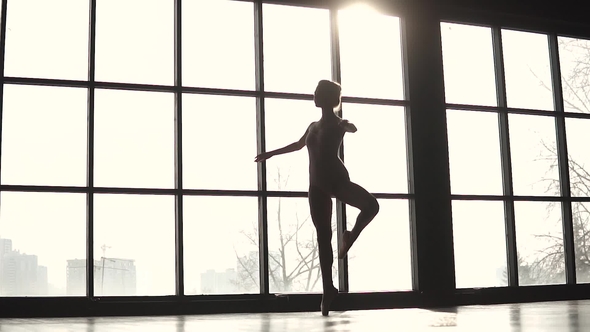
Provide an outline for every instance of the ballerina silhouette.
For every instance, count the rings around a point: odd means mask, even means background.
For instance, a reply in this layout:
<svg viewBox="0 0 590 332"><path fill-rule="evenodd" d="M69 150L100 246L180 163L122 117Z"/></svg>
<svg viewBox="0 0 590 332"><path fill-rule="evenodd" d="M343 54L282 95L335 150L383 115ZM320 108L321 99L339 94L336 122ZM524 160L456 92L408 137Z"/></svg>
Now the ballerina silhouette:
<svg viewBox="0 0 590 332"><path fill-rule="evenodd" d="M351 181L347 170L338 154L345 132L355 133L357 129L354 124L337 116L333 110L341 104L341 86L337 83L326 80L320 80L314 94L314 100L316 107L320 107L322 111L322 116L320 120L310 124L304 134L298 141L281 148L260 154L255 158L255 162L261 162L274 156L299 150L307 145L309 156L309 175L310 182L308 196L311 216L316 229L323 286L323 294L320 308L323 316L327 316L332 302L338 294L338 290L334 287L332 279L333 252L331 243L332 235L331 223L332 205L332 197L361 210L352 231L345 231L342 235L338 252L338 259L344 258L352 245L357 239L362 231L373 219L379 211L379 205L375 197L360 186Z"/></svg>

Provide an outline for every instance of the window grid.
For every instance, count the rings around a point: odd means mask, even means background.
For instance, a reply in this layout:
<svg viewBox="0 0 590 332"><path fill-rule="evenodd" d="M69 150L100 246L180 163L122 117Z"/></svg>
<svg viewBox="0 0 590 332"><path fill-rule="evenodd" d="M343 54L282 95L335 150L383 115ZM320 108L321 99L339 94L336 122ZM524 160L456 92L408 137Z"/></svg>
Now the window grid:
<svg viewBox="0 0 590 332"><path fill-rule="evenodd" d="M508 26L535 32L549 33L550 55L555 111L547 111L512 108L500 105L496 107L454 104L447 104L447 108L469 111L495 112L500 118L509 114L524 114L555 117L559 160L560 196L514 196L510 185L510 195L449 195L452 200L483 200L502 201L514 207L514 202L527 201L561 202L566 256L566 284L576 284L573 254L572 221L572 202L590 202L590 197L571 197L567 164L567 148L564 123L566 118L590 119L590 114L564 112L560 78L556 31L561 36L589 36L584 27L563 23L538 21L534 19L509 18L494 14L472 15L444 11L441 17L453 17L455 23L472 24L486 26L494 25L494 30L500 31L499 25ZM106 82L96 82L94 78L94 37L96 25L96 0L90 0L89 76L87 81L12 77L4 77L7 6L9 0L1 0L0 49L0 101L3 99L4 83L14 84L88 88L88 166L93 164L94 92L96 88L148 91L174 92L178 97L183 93L257 97L257 147L259 152L264 150L264 100L268 97L291 99L312 100L311 95L273 92L265 92L263 86L261 37L254 39L258 47L256 61L257 86L255 91L185 87L175 82L173 86ZM172 195L177 199L187 195L218 196L250 196L259 198L259 224L262 250L267 239L266 220L267 216L266 201L268 197L306 197L306 192L279 192L266 190L266 172L264 164L258 164L258 190L207 190L175 188L171 189L145 188L108 188L94 187L92 166L87 167L88 184L84 187L17 185L0 185L0 191L85 193L87 197L87 259L93 260L93 193L114 193ZM408 106L408 101L344 97L343 102L386 105ZM254 3L255 23L261 34L261 0L238 0ZM413 202L414 194L375 193L376 198L407 199ZM92 298L94 294L92 266L87 266L87 296ZM261 272L261 290L263 294L268 294L267 270ZM182 267L177 266L177 296L182 294ZM267 268L268 251L261 252L260 269ZM543 298L556 298L555 291L561 292L564 288L541 288L552 290ZM177 234L176 250L182 246L178 242L179 225L178 209L183 210L177 206L176 216ZM293 0L293 5L317 6L308 1ZM175 28L179 28L179 12L176 12ZM180 0L175 0L175 9L180 10ZM178 113L182 102L178 100L175 104ZM0 103L0 120L3 112L3 102ZM512 277L516 280L510 286L518 285L518 277ZM240 296L227 296L226 299L236 299ZM2 155L0 134L0 165ZM2 121L0 121L0 133L2 132ZM512 271L518 272L516 267L512 267ZM416 217L410 217L413 223ZM176 42L174 47L181 47ZM425 264L433 263L426 260Z"/></svg>
<svg viewBox="0 0 590 332"><path fill-rule="evenodd" d="M0 53L0 70L4 83L72 87L84 87L88 89L88 152L87 187L43 186L2 185L2 191L45 192L78 192L87 194L87 261L93 261L93 193L175 194L176 200L176 225L177 295L183 295L182 222L182 196L187 195L239 196L259 196L260 256L261 289L261 293L268 294L268 283L267 210L266 197L306 197L305 192L275 192L266 190L266 172L264 162L258 165L258 191L224 190L187 190L182 188L181 138L182 116L182 93L193 93L257 97L258 146L259 152L265 150L264 110L264 98L279 98L311 100L312 96L304 94L295 94L264 91L262 41L262 2L255 2L256 64L256 91L183 87L181 79L181 0L175 0L175 85L170 86L105 82L95 82L95 56L96 0L90 0L89 76L87 81L9 77L4 77L4 47ZM447 104L447 108L493 112L498 112L501 137L502 165L504 192L503 197L480 195L451 195L452 199L468 200L472 199L503 200L505 205L510 286L518 286L518 263L516 259L516 240L514 220L514 201L558 201L563 203L562 213L566 256L567 284L576 284L571 203L565 129L565 118L581 118L590 119L590 114L564 112L556 34L548 35L555 107L555 111L542 111L507 107L503 65L500 27L494 27L492 31L495 55L498 107ZM175 93L176 122L175 137L175 164L176 189L102 188L94 187L93 175L94 145L94 93L96 88L150 91L166 91ZM561 191L561 195L557 197L533 196L517 196L513 195L508 125L508 114L526 114L555 117L556 125ZM331 9L330 22L332 30L332 80L340 81L338 38L336 18L337 10ZM408 106L407 100L388 100L353 97L344 97L342 101L372 104ZM6 31L7 0L2 0L2 24L0 34L0 47L5 45ZM348 287L346 261L341 261L340 287L344 290ZM346 218L343 207L339 205L337 214L340 234L346 228ZM411 194L375 193L376 198L411 199ZM93 281L93 268L88 263L86 280ZM87 283L87 293L91 298L94 292L92 282ZM575 198L576 202L590 201L588 197ZM0 98L3 94L3 84L0 88ZM0 115L3 110L0 103Z"/></svg>
<svg viewBox="0 0 590 332"><path fill-rule="evenodd" d="M175 296L184 298L183 219L183 197L187 195L208 196L253 196L259 199L258 219L259 233L259 250L260 294L269 294L268 265L268 220L267 201L268 197L307 197L307 192L268 191L266 184L266 163L259 163L257 168L258 182L258 190L216 190L184 189L182 185L182 95L187 93L197 94L256 97L257 137L257 151L261 152L266 150L265 109L265 98L275 98L301 100L313 100L313 95L309 94L276 92L268 92L264 90L262 1L250 1L254 8L255 75L256 91L230 89L195 87L183 87L182 82L182 28L181 24L182 10L182 0L174 0L174 85L164 85L95 81L96 40L96 16L97 0L90 0L89 12L88 69L88 81L76 80L20 77L4 77L4 65L7 6L8 0L2 0L2 20L0 40L0 73L3 81L0 87L0 99L2 99L4 84L30 85L86 88L88 95L87 113L88 117L87 130L87 182L85 187L33 185L0 185L1 191L27 192L85 193L87 202L86 221L86 262L94 262L94 194L108 194L175 195L175 243L176 281ZM95 89L104 89L174 93L175 121L174 137L175 185L174 189L149 188L125 188L95 187L94 182L94 125ZM330 9L332 80L340 82L340 59L337 15L339 7L333 5ZM353 103L373 105L408 106L408 100L355 97L342 97L343 103ZM343 292L348 292L348 277L347 260L338 260L339 268L339 289ZM94 264L86 264L86 296L94 298ZM338 235L346 229L345 205L337 201L337 213ZM372 193L376 198L387 199L412 199L414 194L380 193ZM2 113L2 103L0 103L0 117ZM343 159L343 148L339 151Z"/></svg>
<svg viewBox="0 0 590 332"><path fill-rule="evenodd" d="M262 1L252 2L254 9L254 23L256 62L255 67L256 91L194 87L183 87L182 82L182 53L181 0L174 1L174 86L160 85L95 81L96 40L96 0L90 0L89 40L88 45L89 57L87 81L57 79L14 77L3 77L4 60L0 62L0 69L4 84L11 84L86 88L88 92L88 127L87 183L86 187L62 186L15 185L2 185L2 191L37 192L62 192L85 193L87 198L87 209L86 262L94 262L94 194L102 193L175 195L175 210L176 296L184 296L183 222L183 196L188 195L221 196L257 196L259 200L259 251L260 293L269 294L268 267L268 228L267 197L308 197L306 192L282 192L268 191L266 187L266 163L258 163L258 191L238 190L212 190L184 189L182 182L182 97L183 93L256 97L257 137L258 152L266 151L264 120L266 98L278 98L300 100L314 100L311 94L268 92L264 90ZM119 90L160 92L172 92L175 96L175 144L174 151L175 173L175 189L145 188L118 188L96 187L94 183L94 109L95 90L100 88ZM340 82L340 61L338 39L338 8L330 8L332 77L334 81ZM357 97L342 97L343 102L379 105L408 106L407 100L398 100ZM339 268L339 288L344 292L348 291L347 260L338 260ZM86 295L94 298L94 270L92 264L86 264ZM346 220L344 204L337 202L338 234L342 234L346 227ZM396 199L411 199L413 194L373 193L377 198ZM2 2L2 30L1 45L5 45L5 36L7 8L7 0ZM4 59L4 46L2 48L0 61ZM343 159L343 148L339 151Z"/></svg>
<svg viewBox="0 0 590 332"><path fill-rule="evenodd" d="M445 108L459 110L498 113L499 124L503 190L503 196L491 195L475 195L451 194L451 200L470 200L503 201L506 231L508 264L508 285L514 287L519 285L517 249L516 242L515 213L514 208L515 202L533 201L542 202L560 202L562 207L561 212L565 258L566 278L566 284L572 285L576 284L575 250L572 213L572 202L585 202L590 201L590 197L571 197L565 119L570 118L590 119L590 114L565 112L561 81L560 65L558 47L558 35L554 33L547 33L549 49L549 55L554 106L554 111L514 108L508 107L506 100L506 88L503 56L502 37L502 26L491 26L494 57L494 65L498 106L482 106L447 103ZM513 188L512 168L508 119L508 114L521 114L552 117L555 121L560 187L560 196L548 196L538 195L534 196L514 195ZM472 24L463 22L452 22L460 24Z"/></svg>

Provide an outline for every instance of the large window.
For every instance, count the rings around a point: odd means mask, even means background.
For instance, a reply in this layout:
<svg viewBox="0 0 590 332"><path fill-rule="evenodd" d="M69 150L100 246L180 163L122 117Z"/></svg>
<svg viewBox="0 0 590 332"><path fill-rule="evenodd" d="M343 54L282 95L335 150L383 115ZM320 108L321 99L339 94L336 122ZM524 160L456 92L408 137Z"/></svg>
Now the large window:
<svg viewBox="0 0 590 332"><path fill-rule="evenodd" d="M585 72L588 68L586 41L538 33L446 23L441 23L447 110L457 288L476 287L560 284L580 282L587 282L586 239L587 218L583 202L576 202L575 197L587 196L584 154L579 144L583 140L586 116L573 113L584 113L587 100ZM470 48L460 47L469 42Z"/></svg>
<svg viewBox="0 0 590 332"><path fill-rule="evenodd" d="M526 28L529 23L491 18L487 22L466 21L435 8L408 5L329 2L241 0L4 0L0 26L0 253L0 297L43 296L110 297L107 301L119 301L121 296L162 301L231 299L267 301L272 293L297 294L277 300L317 299L322 287L317 238L307 200L309 185L308 155L304 149L255 164L255 155L297 142L322 112L313 103L313 92L321 78L341 82L343 97L337 114L355 124L359 131L345 134L339 154L350 173L351 180L367 189L379 201L380 211L343 260L336 259L341 233L354 225L360 210L333 199L331 221L334 256L333 283L344 293L380 292L427 302L433 293L468 288L590 284L590 179L587 145L590 122L590 41L549 30Z"/></svg>
<svg viewBox="0 0 590 332"><path fill-rule="evenodd" d="M308 179L307 154L302 151L274 158L261 165L252 162L256 153L281 147L298 140L311 122L322 116L311 100L318 80L329 79L342 82L344 99L340 115L356 125L360 131L346 136L341 153L353 180L378 197L382 210L343 263L334 260L333 280L341 290L355 292L412 290L409 204L413 198L408 185L407 139L405 134L407 105L402 70L402 31L399 17L382 14L366 6L325 9L241 1L196 0L170 1L132 1L8 0L2 102L0 194L0 296L160 296L322 292L317 240L307 201ZM359 210L334 204L332 219L334 255L339 245L338 232L353 226Z"/></svg>

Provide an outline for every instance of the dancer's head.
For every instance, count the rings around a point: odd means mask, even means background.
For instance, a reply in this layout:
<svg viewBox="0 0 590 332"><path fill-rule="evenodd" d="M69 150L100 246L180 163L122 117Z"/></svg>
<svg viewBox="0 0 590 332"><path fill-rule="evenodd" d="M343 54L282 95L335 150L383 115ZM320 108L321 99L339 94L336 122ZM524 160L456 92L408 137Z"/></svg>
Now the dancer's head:
<svg viewBox="0 0 590 332"><path fill-rule="evenodd" d="M326 108L334 108L340 105L341 99L341 87L338 83L327 80L320 80L314 94L314 102L317 107Z"/></svg>

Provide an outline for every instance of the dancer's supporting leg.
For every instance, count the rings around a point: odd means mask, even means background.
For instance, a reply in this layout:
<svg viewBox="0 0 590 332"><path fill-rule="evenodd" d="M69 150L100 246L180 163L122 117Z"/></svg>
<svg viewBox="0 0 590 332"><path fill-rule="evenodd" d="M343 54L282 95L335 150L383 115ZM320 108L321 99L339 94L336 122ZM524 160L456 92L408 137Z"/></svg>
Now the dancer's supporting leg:
<svg viewBox="0 0 590 332"><path fill-rule="evenodd" d="M332 236L331 220L332 208L332 200L329 194L316 187L311 186L309 190L309 200L311 216L316 229L319 252L319 256L323 285L323 293L321 305L321 311L323 316L327 316L332 302L339 292L334 286L332 279L333 253L331 242Z"/></svg>

